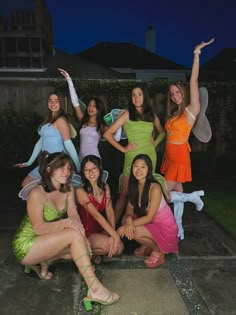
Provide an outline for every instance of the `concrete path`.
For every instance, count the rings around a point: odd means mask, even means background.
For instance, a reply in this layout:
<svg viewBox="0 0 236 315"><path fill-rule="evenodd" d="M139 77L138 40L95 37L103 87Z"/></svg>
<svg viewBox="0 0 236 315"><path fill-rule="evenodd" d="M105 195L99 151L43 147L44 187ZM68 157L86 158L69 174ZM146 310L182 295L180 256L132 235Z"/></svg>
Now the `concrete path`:
<svg viewBox="0 0 236 315"><path fill-rule="evenodd" d="M115 314L126 315L183 315L187 314L206 315L236 315L236 300L235 296L236 280L236 241L231 237L212 220L208 217L204 211L198 212L193 209L190 204L186 207L183 220L185 231L185 239L179 243L179 255L167 255L166 264L156 269L146 269L142 259L138 259L131 255L123 255L119 258L113 259L104 259L103 263L96 267L96 274L103 283L112 290L117 291L121 296L120 301L114 305L103 307L94 303L94 309L90 313L84 310L82 299L86 294L86 288L72 262L54 264L51 269L55 277L50 281L42 281L33 274L27 275L23 273L23 267L16 262L11 250L11 242L14 232L24 213L24 203L19 200L12 203L12 207L1 209L0 214L0 315L45 315L94 314L111 315Z"/></svg>

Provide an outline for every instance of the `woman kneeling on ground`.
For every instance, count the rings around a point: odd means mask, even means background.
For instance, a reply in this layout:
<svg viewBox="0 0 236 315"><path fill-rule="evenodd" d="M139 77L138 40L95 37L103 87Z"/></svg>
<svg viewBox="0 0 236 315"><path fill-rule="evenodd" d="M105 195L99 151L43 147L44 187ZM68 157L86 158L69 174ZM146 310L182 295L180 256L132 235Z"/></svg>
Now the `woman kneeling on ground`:
<svg viewBox="0 0 236 315"><path fill-rule="evenodd" d="M171 252L178 252L178 240L177 233L178 231L176 222L171 210L166 202L163 194L162 187L155 178L153 174L152 162L148 155L142 154L138 154L134 159L132 163L129 184L129 201L127 207L125 216L123 220L123 225L117 230L121 237L127 237L128 240L134 240L142 245L134 251L135 256L140 257L149 256L144 262L147 267L154 268L164 263L165 261L165 254Z"/></svg>
<svg viewBox="0 0 236 315"><path fill-rule="evenodd" d="M26 266L25 271L29 272L32 270L36 272L40 279L49 280L52 276L48 269L50 263L59 259L73 259L80 273L88 287L87 296L83 299L86 310L92 309L91 302L95 302L105 305L109 305L118 301L119 297L116 293L112 293L106 288L101 283L97 278L92 267L90 260L90 247L85 235L84 229L77 212L74 200L74 193L73 188L70 182L71 171L73 167L73 163L69 156L62 152L58 152L50 154L45 151L40 155L39 170L42 179L41 183L36 185L31 191L27 199L27 213L16 233L13 243L13 249L17 259L22 265ZM62 219L66 214L68 218Z"/></svg>

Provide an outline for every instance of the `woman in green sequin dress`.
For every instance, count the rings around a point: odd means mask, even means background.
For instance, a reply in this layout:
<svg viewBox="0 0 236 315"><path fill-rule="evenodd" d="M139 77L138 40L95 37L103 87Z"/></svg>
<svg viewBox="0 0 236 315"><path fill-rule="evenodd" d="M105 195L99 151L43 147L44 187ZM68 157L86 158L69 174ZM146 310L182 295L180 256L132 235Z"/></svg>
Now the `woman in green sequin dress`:
<svg viewBox="0 0 236 315"><path fill-rule="evenodd" d="M85 236L85 232L75 205L73 188L70 182L71 171L73 163L69 156L62 152L49 154L45 150L40 157L39 170L42 178L42 182L34 187L29 194L27 201L27 213L16 233L13 243L13 250L17 259L22 265L26 266L28 271L34 270L41 279L49 280L52 276L48 269L48 265L52 262L58 259L73 259L84 280L88 287L87 295L84 299L85 309L90 310L92 302L97 302L104 305L112 304L118 301L119 295L111 292L101 284L94 273L90 260L90 246ZM67 218L61 218L67 215Z"/></svg>
<svg viewBox="0 0 236 315"><path fill-rule="evenodd" d="M164 130L157 116L152 109L147 89L142 84L136 84L131 91L131 97L129 102L129 106L109 128L103 135L106 140L118 150L125 154L125 161L122 176L122 185L120 195L115 206L116 224L120 219L127 203L128 191L128 183L131 164L135 156L141 153L146 154L151 158L154 171L156 167L156 152L155 147L165 136ZM113 136L114 134L122 126L128 139L128 145L125 147L118 143ZM159 134L157 141L153 142L153 135L154 127Z"/></svg>

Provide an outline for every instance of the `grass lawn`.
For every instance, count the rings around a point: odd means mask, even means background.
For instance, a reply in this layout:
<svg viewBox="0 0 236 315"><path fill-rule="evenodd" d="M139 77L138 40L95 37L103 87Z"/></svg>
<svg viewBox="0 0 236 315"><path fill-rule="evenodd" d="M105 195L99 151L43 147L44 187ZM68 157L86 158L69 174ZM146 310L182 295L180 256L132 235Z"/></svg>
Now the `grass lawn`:
<svg viewBox="0 0 236 315"><path fill-rule="evenodd" d="M230 234L236 239L236 186L234 180L206 180L205 183L202 181L198 183L194 182L190 184L186 184L184 188L186 192L188 191L190 192L192 187L195 190L202 189L205 191L205 195L204 200L206 213L211 217Z"/></svg>

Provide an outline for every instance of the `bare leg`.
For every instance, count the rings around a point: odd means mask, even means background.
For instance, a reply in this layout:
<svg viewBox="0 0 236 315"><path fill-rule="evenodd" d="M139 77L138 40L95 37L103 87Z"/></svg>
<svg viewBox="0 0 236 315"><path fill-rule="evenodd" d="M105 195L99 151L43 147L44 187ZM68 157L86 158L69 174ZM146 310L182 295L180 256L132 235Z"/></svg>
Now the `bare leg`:
<svg viewBox="0 0 236 315"><path fill-rule="evenodd" d="M136 229L134 239L140 244L150 248L155 251L159 251L159 248L153 239L152 236L147 229L143 226L137 226Z"/></svg>
<svg viewBox="0 0 236 315"><path fill-rule="evenodd" d="M122 186L120 194L115 206L114 210L115 212L115 220L116 224L118 223L124 212L128 199L128 188L129 176L123 176L122 182Z"/></svg>
<svg viewBox="0 0 236 315"><path fill-rule="evenodd" d="M147 229L143 226L140 226L136 228L135 236L135 240L141 244L152 249L150 256L146 259L144 261L145 265L150 268L154 268L157 267L165 262L165 254L161 251L156 243L153 239L152 236Z"/></svg>
<svg viewBox="0 0 236 315"><path fill-rule="evenodd" d="M174 181L166 180L167 186L168 191L167 192L168 199L170 202L171 198L170 195L170 191L183 192L183 187L182 183Z"/></svg>
<svg viewBox="0 0 236 315"><path fill-rule="evenodd" d="M95 233L89 236L89 240L91 245L92 251L94 255L107 255L108 253L108 249L107 244L110 237L111 236L100 233ZM121 252L122 254L124 247L122 242L122 246L117 253L114 254L117 255L121 255Z"/></svg>
<svg viewBox="0 0 236 315"><path fill-rule="evenodd" d="M59 254L63 252L63 257L66 253L65 252L70 247L70 252L72 257L82 276L88 287L88 292L87 297L91 299L95 299L101 303L110 304L116 302L119 298L118 294L112 293L106 288L102 285L95 275L90 261L85 238L79 233L74 230L70 229L66 229L55 233L39 236L38 237L33 246L22 262L23 265L34 265L46 260L55 259L55 256L59 258Z"/></svg>

